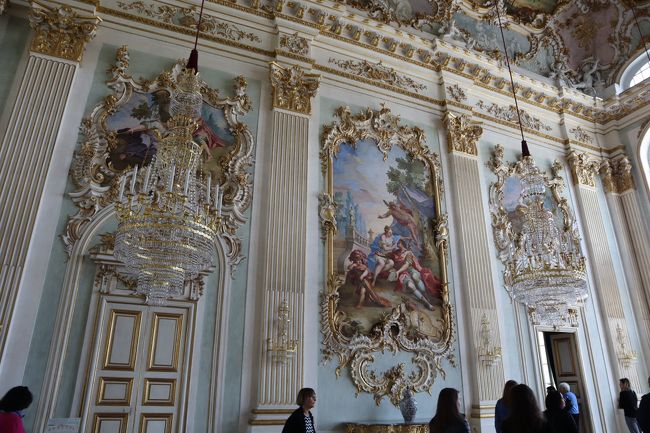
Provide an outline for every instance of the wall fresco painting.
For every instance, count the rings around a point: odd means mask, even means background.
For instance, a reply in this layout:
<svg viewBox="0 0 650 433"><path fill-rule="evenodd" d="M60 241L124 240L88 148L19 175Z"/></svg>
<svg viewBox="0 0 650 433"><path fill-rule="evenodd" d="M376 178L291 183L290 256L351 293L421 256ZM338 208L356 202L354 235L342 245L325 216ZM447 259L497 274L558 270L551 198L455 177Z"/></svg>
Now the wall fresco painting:
<svg viewBox="0 0 650 433"><path fill-rule="evenodd" d="M170 119L169 106L169 94L167 90L159 90L151 93L134 92L132 97L111 116L107 120L107 126L114 134L109 150L109 166L116 170L122 170L137 165L142 166L148 164L156 152L157 140L155 131L164 132L166 122ZM219 158L235 145L235 139L229 129L223 109L213 107L204 101L201 118L197 119L199 126L193 136L195 141L203 146L204 170L217 171Z"/></svg>
<svg viewBox="0 0 650 433"><path fill-rule="evenodd" d="M343 144L334 162L334 200L337 205L337 225L339 229L334 239L334 254L337 264L337 273L345 275L345 282L339 291L340 297L339 308L349 319L343 332L352 335L357 332L368 333L374 324L399 304L404 304L408 312L409 332L415 336L441 338L442 321L440 263L435 249L431 222L435 216L434 201L427 191L431 190L428 173L424 164L407 156L404 150L396 146L389 153L386 162L373 139L358 141L355 146Z"/></svg>

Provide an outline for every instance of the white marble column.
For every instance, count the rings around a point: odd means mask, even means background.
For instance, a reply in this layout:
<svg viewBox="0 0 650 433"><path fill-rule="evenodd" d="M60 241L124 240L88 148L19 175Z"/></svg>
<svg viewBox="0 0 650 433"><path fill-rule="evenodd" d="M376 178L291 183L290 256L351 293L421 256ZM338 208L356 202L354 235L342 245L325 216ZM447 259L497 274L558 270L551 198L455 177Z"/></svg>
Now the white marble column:
<svg viewBox="0 0 650 433"><path fill-rule="evenodd" d="M100 18L92 16L81 16L67 6L47 7L33 2L30 20L34 35L26 68L11 113L7 127L0 141L0 201L3 205L0 210L0 288L0 359L4 360L5 344L11 328L11 322L29 248L37 213L61 121L69 96L75 72L86 44L94 35Z"/></svg>
<svg viewBox="0 0 650 433"><path fill-rule="evenodd" d="M621 299L622 294L616 275L616 271L612 257L612 249L607 234L603 215L596 188L596 179L600 166L600 161L585 154L571 151L568 155L568 160L576 187L576 194L588 252L587 266L593 276L595 284L595 291L598 297L602 321L606 330L607 340L606 348L612 368L610 382L615 383L615 378L628 377L638 389L640 376L634 363L628 365L620 359L622 354L621 343L630 349L628 327Z"/></svg>
<svg viewBox="0 0 650 433"><path fill-rule="evenodd" d="M600 170L606 195L608 206L615 231L633 309L643 357L639 362L644 365L643 360L650 360L650 297L648 297L650 286L650 255L648 251L650 240L641 215L637 195L631 173L631 164L626 156L621 156L603 163Z"/></svg>
<svg viewBox="0 0 650 433"><path fill-rule="evenodd" d="M270 156L266 191L267 199L264 221L266 232L262 239L262 251L258 252L262 261L259 291L263 294L261 312L262 316L261 343L258 368L257 400L249 423L253 431L268 429L268 425L282 425L288 416L295 408L296 392L305 385L303 367L305 266L307 254L306 243L309 116L311 112L311 99L316 93L319 83L318 75L306 74L300 66L284 67L272 62L271 67L271 81L273 93L273 104L271 138L267 151ZM284 358L281 348L292 349L294 344L296 350ZM284 316L280 309L281 305L285 309ZM287 325L283 336L283 323Z"/></svg>
<svg viewBox="0 0 650 433"><path fill-rule="evenodd" d="M480 181L481 171L480 161L477 156L477 143L482 133L482 128L476 124L465 114L454 114L448 113L445 118L451 173L450 180L456 218L454 225L457 234L460 262L460 290L464 295L465 315L472 321L467 334L471 336L471 359L467 360L471 376L472 392L472 409L468 415L475 431L493 431L494 402L500 397L505 379L502 362L497 362L490 366L478 360L478 350L480 346L481 322L486 317L490 329L494 346L501 347L501 341L491 263L492 258L488 246L492 239L488 236L485 220L486 210L483 205L482 192Z"/></svg>

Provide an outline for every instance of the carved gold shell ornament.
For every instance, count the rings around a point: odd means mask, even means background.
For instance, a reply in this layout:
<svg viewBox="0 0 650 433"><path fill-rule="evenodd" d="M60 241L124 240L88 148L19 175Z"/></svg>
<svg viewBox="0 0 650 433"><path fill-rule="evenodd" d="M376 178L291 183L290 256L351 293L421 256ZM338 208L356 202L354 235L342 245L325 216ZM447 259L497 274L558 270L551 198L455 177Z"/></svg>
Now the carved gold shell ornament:
<svg viewBox="0 0 650 433"><path fill-rule="evenodd" d="M424 132L418 128L403 125L399 117L391 113L389 108L382 106L380 110L366 109L354 115L347 106L336 109L337 122L324 127L322 136L321 161L326 180L326 189L321 196L320 218L326 246L326 286L321 297L322 358L325 363L335 357L338 361L335 374L339 377L343 369L348 368L358 395L363 392L372 394L377 405L386 397L397 406L405 390L429 393L438 375L446 377L442 362L445 357L455 367L455 358L452 352L454 337L453 315L449 297L447 268L448 246L447 215L441 211L443 188L439 157L426 146ZM433 332L429 334L414 332L418 329L413 320L414 306L406 299L384 306L386 313L365 332L358 329L350 331L352 317L341 309L342 295L346 277L337 261L334 244L337 231L336 206L334 202L334 164L344 145L354 148L363 140L376 145L381 158L386 162L393 148L400 148L408 159L422 163L427 185L426 194L430 196L436 210L429 226L430 248L438 259L441 285L440 317ZM410 362L395 362L381 373L373 369L377 354L387 352L411 356Z"/></svg>
<svg viewBox="0 0 650 433"><path fill-rule="evenodd" d="M132 168L129 161L117 167L110 153L116 149L119 131L110 128L110 118L127 106L131 109L131 116L140 119L146 107L140 107L136 104L148 95L157 94L163 99L177 88L177 80L185 62L180 60L171 68L150 79L135 80L128 73L130 59L127 46L117 49L115 62L108 70L107 86L111 91L92 111L91 115L83 120L81 126L81 145L74 155L70 170L72 180L76 188L69 195L79 210L75 215L69 216L63 239L66 251L70 254L76 241L80 239L87 225L103 210L111 207L117 193L119 175L124 171ZM247 82L242 76L234 79L232 97L220 97L219 90L210 88L204 81L200 83L205 106L223 113L223 126L232 137L232 143L224 146L222 151L211 163L210 170L224 192L224 224L220 234L228 248L226 252L228 262L231 266L231 274L243 258L241 254L241 243L236 233L237 229L247 220L244 214L251 204L252 194L252 177L249 171L253 162L254 139L246 124L240 120L252 107L251 101L246 92ZM161 134L164 130L164 121L159 121L151 131L152 135ZM146 153L140 164L145 167L150 161Z"/></svg>

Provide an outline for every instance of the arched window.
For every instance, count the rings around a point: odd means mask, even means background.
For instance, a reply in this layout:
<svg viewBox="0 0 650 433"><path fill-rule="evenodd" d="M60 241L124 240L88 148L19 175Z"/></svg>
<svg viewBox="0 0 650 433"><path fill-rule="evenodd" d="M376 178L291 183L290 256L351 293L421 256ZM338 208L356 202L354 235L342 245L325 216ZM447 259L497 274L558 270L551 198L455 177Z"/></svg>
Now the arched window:
<svg viewBox="0 0 650 433"><path fill-rule="evenodd" d="M650 63L647 62L642 65L642 67L632 76L629 87L631 87L644 80L649 77L650 77Z"/></svg>
<svg viewBox="0 0 650 433"><path fill-rule="evenodd" d="M648 59L647 53L643 52L633 60L629 64L622 74L621 77L618 88L618 93L622 92L650 77L650 63Z"/></svg>

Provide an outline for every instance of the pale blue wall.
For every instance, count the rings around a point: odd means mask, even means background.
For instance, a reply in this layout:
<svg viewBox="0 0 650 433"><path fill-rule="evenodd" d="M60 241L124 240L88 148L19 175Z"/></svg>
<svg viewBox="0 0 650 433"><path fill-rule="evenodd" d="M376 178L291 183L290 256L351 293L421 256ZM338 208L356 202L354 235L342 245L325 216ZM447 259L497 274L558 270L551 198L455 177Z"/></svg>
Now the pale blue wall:
<svg viewBox="0 0 650 433"><path fill-rule="evenodd" d="M9 96L13 83L19 81L24 71L19 69L20 61L25 51L31 35L28 20L7 14L0 17L0 53L2 53L2 68L0 68L0 113L10 109L12 101L8 101Z"/></svg>

